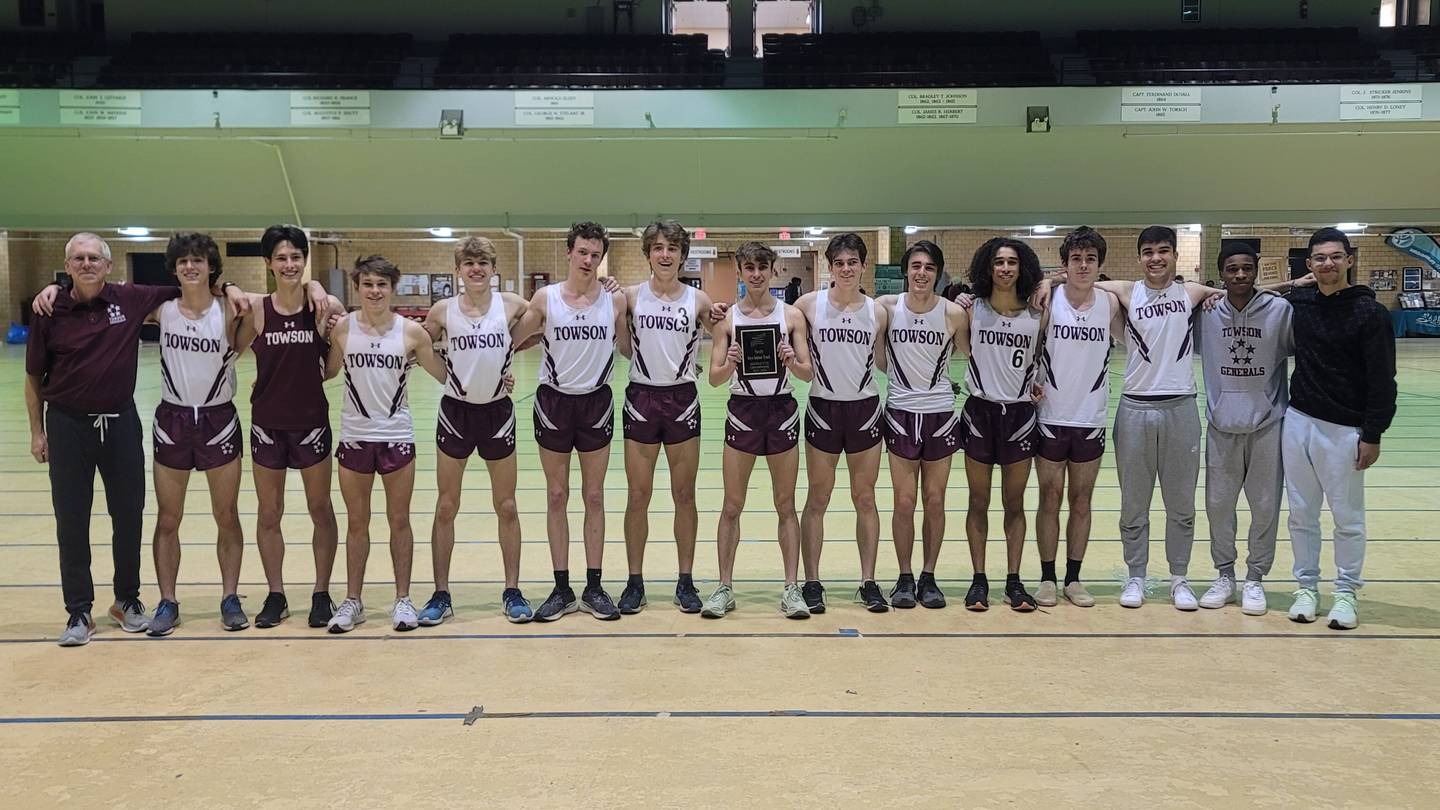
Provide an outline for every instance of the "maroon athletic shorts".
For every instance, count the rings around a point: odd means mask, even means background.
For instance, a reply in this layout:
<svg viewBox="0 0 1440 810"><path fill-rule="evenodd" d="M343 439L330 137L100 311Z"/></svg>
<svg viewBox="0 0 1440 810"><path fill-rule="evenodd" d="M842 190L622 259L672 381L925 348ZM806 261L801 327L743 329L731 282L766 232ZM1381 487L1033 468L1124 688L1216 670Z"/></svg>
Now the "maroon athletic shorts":
<svg viewBox="0 0 1440 810"><path fill-rule="evenodd" d="M728 401L725 435L726 444L742 452L757 456L763 456L784 453L796 447L798 440L799 415L797 402L792 395L785 394L777 396L754 396L732 395Z"/></svg>
<svg viewBox="0 0 1440 810"><path fill-rule="evenodd" d="M1106 429L1102 427L1084 427L1040 424L1038 428L1038 455L1051 462L1063 462L1086 463L1100 459L1104 453L1106 438Z"/></svg>
<svg viewBox="0 0 1440 810"><path fill-rule="evenodd" d="M685 383L672 386L654 386L631 382L626 388L622 419L624 438L646 444L678 444L700 436L701 416L695 383Z"/></svg>
<svg viewBox="0 0 1440 810"><path fill-rule="evenodd" d="M404 468L415 461L415 447L414 443L373 441L342 441L336 451L336 458L342 467L358 473L388 475Z"/></svg>
<svg viewBox="0 0 1440 810"><path fill-rule="evenodd" d="M831 454L856 453L870 449L880 442L882 437L882 411L879 396L850 401L830 400L813 396L808 399L805 416L805 441L820 451Z"/></svg>
<svg viewBox="0 0 1440 810"><path fill-rule="evenodd" d="M885 435L888 451L893 455L912 461L937 461L948 457L960 450L963 439L960 415L954 411L919 413L885 408Z"/></svg>
<svg viewBox="0 0 1440 810"><path fill-rule="evenodd" d="M965 437L964 452L968 457L985 464L1007 465L1031 459L1036 453L1037 412L1033 403L996 403L972 395L966 401L962 410L962 432Z"/></svg>
<svg viewBox="0 0 1440 810"><path fill-rule="evenodd" d="M330 454L333 441L330 425L298 430L276 430L252 424L251 438L252 460L254 464L267 468L281 470L289 468L304 469L324 461Z"/></svg>
<svg viewBox="0 0 1440 810"><path fill-rule="evenodd" d="M513 402L508 396L488 403L475 404L444 396L441 400L438 413L436 432L436 447L451 458L464 459L474 452L487 461L499 460L514 454L517 430Z"/></svg>
<svg viewBox="0 0 1440 810"><path fill-rule="evenodd" d="M153 439L154 461L171 469L204 471L220 467L242 456L243 436L234 403L197 408L175 405L163 401L157 406L153 423Z"/></svg>
<svg viewBox="0 0 1440 810"><path fill-rule="evenodd" d="M550 386L542 384L537 388L534 401L533 419L537 444L546 449L560 453L596 451L605 447L613 440L613 391L608 385L586 394L574 395L562 393Z"/></svg>

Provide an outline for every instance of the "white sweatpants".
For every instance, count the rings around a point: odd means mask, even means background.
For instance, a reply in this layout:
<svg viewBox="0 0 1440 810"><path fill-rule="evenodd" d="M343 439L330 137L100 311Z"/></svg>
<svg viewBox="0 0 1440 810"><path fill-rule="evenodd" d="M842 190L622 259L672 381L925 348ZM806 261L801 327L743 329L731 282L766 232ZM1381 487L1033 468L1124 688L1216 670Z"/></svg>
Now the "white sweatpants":
<svg viewBox="0 0 1440 810"><path fill-rule="evenodd" d="M1319 420L1290 407L1283 420L1282 453L1289 508L1288 524L1294 559L1294 573L1300 588L1316 589L1320 576L1321 535L1320 518L1322 503L1327 501L1335 524L1334 555L1337 570L1335 592L1354 592L1361 588L1366 536L1364 496L1364 472L1355 468L1360 429Z"/></svg>

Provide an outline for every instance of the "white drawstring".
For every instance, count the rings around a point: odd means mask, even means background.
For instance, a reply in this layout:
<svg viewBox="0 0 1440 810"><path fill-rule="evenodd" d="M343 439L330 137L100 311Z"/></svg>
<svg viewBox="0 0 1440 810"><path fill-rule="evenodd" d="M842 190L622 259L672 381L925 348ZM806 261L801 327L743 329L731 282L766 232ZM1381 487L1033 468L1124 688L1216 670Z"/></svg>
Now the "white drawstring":
<svg viewBox="0 0 1440 810"><path fill-rule="evenodd" d="M104 445L109 419L120 417L118 413L101 413L99 414L89 414L95 417L95 421L92 423L92 427L98 428L100 443Z"/></svg>

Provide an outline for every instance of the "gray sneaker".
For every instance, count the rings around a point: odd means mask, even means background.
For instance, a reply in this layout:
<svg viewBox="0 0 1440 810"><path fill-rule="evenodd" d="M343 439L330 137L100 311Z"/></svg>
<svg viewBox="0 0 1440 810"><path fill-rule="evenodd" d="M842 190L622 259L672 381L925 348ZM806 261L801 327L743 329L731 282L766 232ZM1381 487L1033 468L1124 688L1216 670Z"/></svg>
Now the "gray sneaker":
<svg viewBox="0 0 1440 810"><path fill-rule="evenodd" d="M700 612L703 618L722 618L729 612L735 609L736 603L731 586L721 583L706 600Z"/></svg>
<svg viewBox="0 0 1440 810"><path fill-rule="evenodd" d="M82 646L89 643L95 628L94 622L90 615L85 613L71 614L65 629L57 640L60 647L67 647Z"/></svg>
<svg viewBox="0 0 1440 810"><path fill-rule="evenodd" d="M161 637L171 634L181 622L178 602L162 599L149 623L148 635L152 637Z"/></svg>
<svg viewBox="0 0 1440 810"><path fill-rule="evenodd" d="M236 594L230 594L222 599L220 609L222 626L228 631L236 631L246 629L249 625L249 620L242 607L240 597Z"/></svg>
<svg viewBox="0 0 1440 810"><path fill-rule="evenodd" d="M108 614L124 632L131 633L145 632L148 628L149 620L145 613L145 606L137 599L130 599L122 602L117 600L109 609Z"/></svg>

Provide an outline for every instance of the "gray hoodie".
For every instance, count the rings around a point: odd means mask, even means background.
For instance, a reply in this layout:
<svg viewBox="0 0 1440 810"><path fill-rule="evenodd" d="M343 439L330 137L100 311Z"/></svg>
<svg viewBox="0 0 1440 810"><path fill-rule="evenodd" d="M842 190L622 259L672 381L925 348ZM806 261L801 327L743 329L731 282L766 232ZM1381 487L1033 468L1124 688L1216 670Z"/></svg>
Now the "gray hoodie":
<svg viewBox="0 0 1440 810"><path fill-rule="evenodd" d="M1207 401L1207 416L1211 425L1221 432L1242 434L1254 432L1280 419L1288 405L1287 358L1294 353L1291 304L1278 295L1258 291L1243 310L1236 310L1225 297L1211 310L1197 313L1196 323Z"/></svg>

